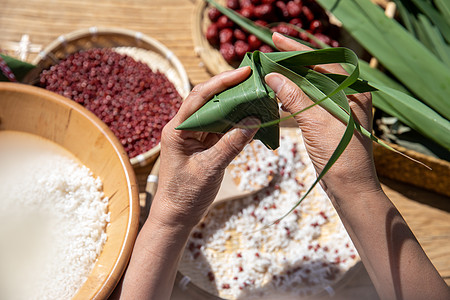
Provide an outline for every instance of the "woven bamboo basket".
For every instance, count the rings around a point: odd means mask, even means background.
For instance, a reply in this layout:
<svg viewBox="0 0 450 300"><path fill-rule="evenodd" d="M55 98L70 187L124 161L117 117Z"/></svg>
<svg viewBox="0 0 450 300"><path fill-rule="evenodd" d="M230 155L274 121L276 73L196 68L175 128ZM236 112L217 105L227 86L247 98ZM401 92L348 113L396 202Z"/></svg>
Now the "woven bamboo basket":
<svg viewBox="0 0 450 300"><path fill-rule="evenodd" d="M376 168L378 175L412 185L450 197L450 162L423 154L394 144L390 144L391 147L427 165L431 170L396 153L374 143L374 159Z"/></svg>
<svg viewBox="0 0 450 300"><path fill-rule="evenodd" d="M217 49L211 46L205 36L206 29L210 24L207 14L208 3L202 0L197 0L196 4L195 2L194 12L192 16L192 35L195 47L195 51L197 55L201 58L207 69L211 74L215 75L225 71L233 69L234 67L228 64ZM223 5L225 1L219 0L217 2Z"/></svg>
<svg viewBox="0 0 450 300"><path fill-rule="evenodd" d="M35 84L38 82L40 73L44 70L56 64L62 59L73 53L83 50L95 48L113 48L118 52L132 57L149 65L152 70L157 70L164 74L173 83L181 97L184 98L188 95L191 87L187 74L183 66L177 57L166 47L156 40L139 32L125 29L115 28L110 28L90 27L92 28L79 30L60 36L46 47L36 58L32 63L38 66L24 79L24 83ZM134 168L146 166L155 161L159 154L160 148L159 144L148 151L130 159Z"/></svg>

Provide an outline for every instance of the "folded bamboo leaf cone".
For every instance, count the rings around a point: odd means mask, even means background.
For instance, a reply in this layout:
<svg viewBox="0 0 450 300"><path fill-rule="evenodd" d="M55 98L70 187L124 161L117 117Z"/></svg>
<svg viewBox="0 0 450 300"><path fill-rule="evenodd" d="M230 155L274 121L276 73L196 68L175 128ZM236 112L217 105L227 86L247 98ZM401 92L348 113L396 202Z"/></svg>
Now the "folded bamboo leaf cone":
<svg viewBox="0 0 450 300"><path fill-rule="evenodd" d="M225 133L240 121L245 118L251 116L258 118L262 124L273 121L279 120L279 109L274 93L265 83L263 78L264 74L259 63L259 51L252 53L247 53L240 66L250 66L252 70L252 74L246 80L239 84L216 95L179 126L175 129L221 133ZM279 139L280 135L278 123L274 125L260 127L254 138L260 140L268 148L274 150L279 147Z"/></svg>

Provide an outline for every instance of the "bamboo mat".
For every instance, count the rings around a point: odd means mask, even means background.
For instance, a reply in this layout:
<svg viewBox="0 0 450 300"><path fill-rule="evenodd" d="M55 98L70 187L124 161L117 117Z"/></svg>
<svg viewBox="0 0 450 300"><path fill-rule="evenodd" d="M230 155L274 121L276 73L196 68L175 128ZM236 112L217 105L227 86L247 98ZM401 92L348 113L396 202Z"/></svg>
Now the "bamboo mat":
<svg viewBox="0 0 450 300"><path fill-rule="evenodd" d="M174 53L185 67L192 85L202 82L210 78L200 59L195 55L192 37L192 16L195 4L189 0L83 0L1 0L0 21L0 49L8 48L12 42L18 43L24 34L29 35L32 44L44 47L60 35L79 29L96 26L119 27L139 31L160 41ZM410 226L429 257L448 284L450 283L450 202L448 198L413 187L382 178L383 188L400 211ZM360 276L347 288L339 293L343 299L377 299L373 286L364 270ZM136 170L141 192L145 190L146 175L150 173L151 166ZM173 299L193 299L188 294L175 289ZM27 61L31 61L35 55L30 55Z"/></svg>

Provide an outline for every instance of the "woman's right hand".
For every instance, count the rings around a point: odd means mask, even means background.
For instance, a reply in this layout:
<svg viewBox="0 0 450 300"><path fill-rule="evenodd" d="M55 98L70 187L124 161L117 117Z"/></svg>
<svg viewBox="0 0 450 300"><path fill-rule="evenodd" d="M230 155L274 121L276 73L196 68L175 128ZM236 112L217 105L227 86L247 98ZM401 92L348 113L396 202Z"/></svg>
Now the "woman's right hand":
<svg viewBox="0 0 450 300"><path fill-rule="evenodd" d="M377 191L380 189L372 157L372 141L356 132L347 148L324 177L321 184L331 197L334 193L339 192L336 189L351 185L353 192ZM295 119L301 129L306 147L317 173L320 173L336 148L345 130L346 125L320 106L316 106L297 115ZM286 77L277 73L272 73L267 75L265 79L267 83L274 91L286 110L292 114L301 110L313 103L311 99L296 85ZM372 128L372 106L370 93L348 96L351 108L357 121L370 132ZM303 51L312 49L280 34L274 33L273 40L277 48L282 51ZM338 63L318 66L310 66L317 71L325 73L347 74ZM362 191L357 191L359 186Z"/></svg>

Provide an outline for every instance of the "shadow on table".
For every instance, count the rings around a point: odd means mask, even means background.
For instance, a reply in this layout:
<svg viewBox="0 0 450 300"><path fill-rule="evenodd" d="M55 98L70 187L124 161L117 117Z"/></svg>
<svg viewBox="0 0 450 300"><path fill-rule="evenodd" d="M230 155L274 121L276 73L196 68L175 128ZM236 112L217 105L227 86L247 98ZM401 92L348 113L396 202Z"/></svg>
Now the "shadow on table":
<svg viewBox="0 0 450 300"><path fill-rule="evenodd" d="M393 190L414 201L431 206L438 209L448 212L450 212L450 198L446 196L430 191L425 190L421 188L411 185L397 181L383 177L380 177L380 182Z"/></svg>

